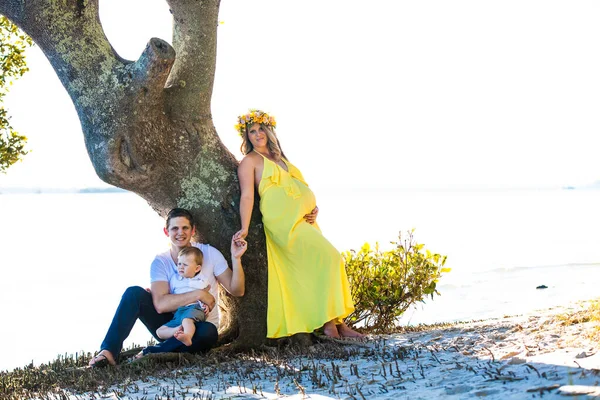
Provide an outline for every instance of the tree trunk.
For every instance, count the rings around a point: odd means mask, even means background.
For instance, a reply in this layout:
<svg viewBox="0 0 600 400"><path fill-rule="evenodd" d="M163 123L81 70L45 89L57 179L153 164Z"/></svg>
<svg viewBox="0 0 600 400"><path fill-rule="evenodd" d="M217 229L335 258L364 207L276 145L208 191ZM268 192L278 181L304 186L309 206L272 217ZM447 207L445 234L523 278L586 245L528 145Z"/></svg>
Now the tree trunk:
<svg viewBox="0 0 600 400"><path fill-rule="evenodd" d="M228 259L232 234L240 228L239 211L240 192L236 174L238 162L220 141L212 121L210 108L216 60L216 40L219 0L167 0L174 18L173 46L160 39L152 38L138 61L123 60L108 42L99 20L98 0L0 0L0 12L27 33L44 52L75 105L81 124L88 153L98 176L107 183L136 193L145 199L162 217L175 206L191 209L198 222L198 230L203 240L220 250ZM266 244L256 203L249 235L249 248L243 260L246 277L246 295L240 299L223 296L225 308L221 332L223 339L237 338L236 343L244 347L253 347L265 342L267 289Z"/></svg>

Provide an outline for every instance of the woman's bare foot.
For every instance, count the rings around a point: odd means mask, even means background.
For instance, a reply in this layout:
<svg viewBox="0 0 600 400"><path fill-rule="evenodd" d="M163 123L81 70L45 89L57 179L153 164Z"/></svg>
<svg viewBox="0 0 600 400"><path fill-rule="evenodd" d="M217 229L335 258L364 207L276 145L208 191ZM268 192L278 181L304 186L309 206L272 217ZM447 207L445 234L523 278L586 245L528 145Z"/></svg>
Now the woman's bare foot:
<svg viewBox="0 0 600 400"><path fill-rule="evenodd" d="M184 334L186 333L182 330L178 330L174 335L175 338L187 346L191 346L192 345L192 341L191 339L192 335Z"/></svg>
<svg viewBox="0 0 600 400"><path fill-rule="evenodd" d="M353 330L350 328L344 323L337 325L337 330L340 336L346 338L365 338L365 335Z"/></svg>
<svg viewBox="0 0 600 400"><path fill-rule="evenodd" d="M116 365L116 362L111 352L107 350L101 350L97 355L90 360L89 365L91 367L104 367L108 365Z"/></svg>
<svg viewBox="0 0 600 400"><path fill-rule="evenodd" d="M336 338L340 338L340 333L339 335L338 330L333 320L328 322L323 326L323 328L324 334L329 337Z"/></svg>

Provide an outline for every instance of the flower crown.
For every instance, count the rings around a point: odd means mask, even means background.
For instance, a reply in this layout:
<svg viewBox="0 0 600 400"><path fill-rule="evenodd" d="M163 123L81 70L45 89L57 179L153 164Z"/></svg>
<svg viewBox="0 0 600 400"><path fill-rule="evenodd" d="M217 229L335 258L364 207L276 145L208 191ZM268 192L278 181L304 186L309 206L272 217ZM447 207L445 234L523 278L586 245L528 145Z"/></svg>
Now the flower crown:
<svg viewBox="0 0 600 400"><path fill-rule="evenodd" d="M250 109L248 114L242 115L238 117L238 122L234 127L243 138L243 136L247 126L257 123L276 128L276 122L275 118L260 110L254 109Z"/></svg>

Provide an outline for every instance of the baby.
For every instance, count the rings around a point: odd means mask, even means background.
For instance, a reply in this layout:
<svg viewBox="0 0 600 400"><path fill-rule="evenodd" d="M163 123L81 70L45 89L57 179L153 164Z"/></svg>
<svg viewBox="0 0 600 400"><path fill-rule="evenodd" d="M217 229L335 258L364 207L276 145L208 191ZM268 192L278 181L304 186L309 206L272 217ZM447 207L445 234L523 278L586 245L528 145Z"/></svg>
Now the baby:
<svg viewBox="0 0 600 400"><path fill-rule="evenodd" d="M156 330L157 336L162 339L167 339L173 336L187 346L192 344L192 338L196 330L195 321L205 321L206 317L210 310L206 304L199 301L194 303L184 306L178 308L175 313L173 319ZM202 268L203 254L201 250L195 247L191 246L182 249L178 255L178 268L179 278L172 286L172 294L179 294L186 293L194 290L207 288L207 283L200 273Z"/></svg>

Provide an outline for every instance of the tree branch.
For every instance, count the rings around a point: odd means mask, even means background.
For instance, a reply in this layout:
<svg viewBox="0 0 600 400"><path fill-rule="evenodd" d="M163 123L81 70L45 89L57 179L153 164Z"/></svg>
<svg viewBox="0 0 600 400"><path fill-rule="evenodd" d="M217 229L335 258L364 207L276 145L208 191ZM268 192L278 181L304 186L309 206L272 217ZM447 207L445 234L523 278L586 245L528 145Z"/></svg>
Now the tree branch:
<svg viewBox="0 0 600 400"><path fill-rule="evenodd" d="M168 91L168 111L173 118L178 119L198 120L210 116L210 104L212 93L215 70L217 29L220 0L167 0L173 15L174 31L173 42L177 55L177 59L174 65L167 83Z"/></svg>
<svg viewBox="0 0 600 400"><path fill-rule="evenodd" d="M147 104L153 104L157 105L163 103L164 87L175 59L175 51L168 43L163 40L156 38L152 38L149 42L139 59L129 68L133 73L133 83L137 86L144 92L144 97Z"/></svg>
<svg viewBox="0 0 600 400"><path fill-rule="evenodd" d="M122 59L111 46L100 24L97 0L5 0L0 5L0 12L4 13L33 39L46 55L71 98L79 116L85 136L86 147L97 173L103 180L118 186L129 188L128 182L136 180L138 184L146 180L152 163L157 158L156 149L148 145L148 134L160 128L166 137L159 139L169 143L179 134L167 128L168 122L164 110L165 95L164 87L175 58L175 51L167 42L152 38L141 56L135 63ZM157 151L164 153L164 148Z"/></svg>
<svg viewBox="0 0 600 400"><path fill-rule="evenodd" d="M24 14L25 0L2 0L0 3L0 13L9 19L15 24L19 26L23 19Z"/></svg>
<svg viewBox="0 0 600 400"><path fill-rule="evenodd" d="M1 4L0 13L6 7L8 12L7 16L32 38L48 58L63 84L70 94L76 93L80 95L87 81L98 80L102 71L115 68L123 62L114 51L104 34L99 20L97 0L65 0L61 1L51 0L8 0L7 5Z"/></svg>

